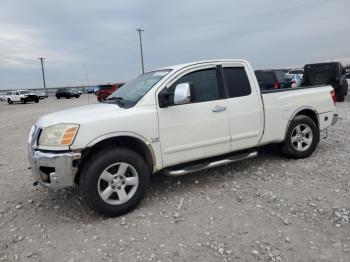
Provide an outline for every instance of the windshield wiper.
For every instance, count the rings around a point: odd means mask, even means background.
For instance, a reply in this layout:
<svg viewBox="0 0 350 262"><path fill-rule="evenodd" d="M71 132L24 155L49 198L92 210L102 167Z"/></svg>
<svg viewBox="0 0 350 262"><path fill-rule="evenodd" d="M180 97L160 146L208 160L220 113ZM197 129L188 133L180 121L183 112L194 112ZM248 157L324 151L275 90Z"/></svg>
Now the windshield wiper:
<svg viewBox="0 0 350 262"><path fill-rule="evenodd" d="M122 102L123 98L121 97L112 97L105 99L108 101L114 101L119 102L120 105L124 106L124 102Z"/></svg>
<svg viewBox="0 0 350 262"><path fill-rule="evenodd" d="M123 100L123 98L121 97L109 97L111 98L107 98L107 100Z"/></svg>

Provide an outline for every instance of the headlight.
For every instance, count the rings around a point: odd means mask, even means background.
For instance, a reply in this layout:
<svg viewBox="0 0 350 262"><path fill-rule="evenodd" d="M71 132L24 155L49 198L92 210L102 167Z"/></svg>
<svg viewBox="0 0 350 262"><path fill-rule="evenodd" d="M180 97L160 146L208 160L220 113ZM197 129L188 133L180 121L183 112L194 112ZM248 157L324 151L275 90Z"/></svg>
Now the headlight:
<svg viewBox="0 0 350 262"><path fill-rule="evenodd" d="M75 124L58 124L53 126L45 128L42 132L40 136L39 143L39 145L46 146L68 146L72 144L79 128L79 125Z"/></svg>

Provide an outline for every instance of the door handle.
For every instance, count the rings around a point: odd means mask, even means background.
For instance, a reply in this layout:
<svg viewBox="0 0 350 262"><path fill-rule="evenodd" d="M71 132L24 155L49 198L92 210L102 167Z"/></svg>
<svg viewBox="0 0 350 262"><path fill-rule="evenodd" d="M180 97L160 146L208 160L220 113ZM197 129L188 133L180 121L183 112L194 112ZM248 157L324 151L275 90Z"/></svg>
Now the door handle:
<svg viewBox="0 0 350 262"><path fill-rule="evenodd" d="M218 105L216 105L212 110L212 112L221 112L226 110L226 107Z"/></svg>

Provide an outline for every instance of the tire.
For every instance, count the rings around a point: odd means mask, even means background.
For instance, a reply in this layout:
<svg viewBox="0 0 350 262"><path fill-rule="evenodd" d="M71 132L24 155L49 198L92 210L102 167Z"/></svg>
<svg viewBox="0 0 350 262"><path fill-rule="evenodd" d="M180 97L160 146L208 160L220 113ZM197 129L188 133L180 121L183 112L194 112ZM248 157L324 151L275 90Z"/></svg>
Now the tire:
<svg viewBox="0 0 350 262"><path fill-rule="evenodd" d="M57 99L60 99L60 96L56 96Z"/></svg>
<svg viewBox="0 0 350 262"><path fill-rule="evenodd" d="M322 85L326 84L330 82L330 72L326 70L322 70L320 71L315 71L310 73L309 82L312 86L317 85Z"/></svg>
<svg viewBox="0 0 350 262"><path fill-rule="evenodd" d="M80 177L80 191L84 200L89 207L97 213L107 216L112 217L121 215L135 208L140 202L144 196L149 186L150 172L143 158L136 153L128 149L120 148L110 148L98 152L90 159L86 163L82 169ZM116 176L117 172L121 172L121 176ZM120 170L126 170L124 173ZM105 200L101 197L104 195Z"/></svg>
<svg viewBox="0 0 350 262"><path fill-rule="evenodd" d="M12 100L8 98L7 100L8 104L13 104L13 101Z"/></svg>
<svg viewBox="0 0 350 262"><path fill-rule="evenodd" d="M77 95L76 98L79 98L81 96Z"/></svg>
<svg viewBox="0 0 350 262"><path fill-rule="evenodd" d="M345 98L345 87L346 86L343 85L339 86L336 90L336 101L339 102L344 102Z"/></svg>
<svg viewBox="0 0 350 262"><path fill-rule="evenodd" d="M282 144L281 153L284 157L295 159L305 158L311 155L315 150L319 141L320 136L320 132L318 127L316 123L309 117L304 115L297 115L291 122L288 128L287 134L285 140ZM299 134L298 129L300 132Z"/></svg>
<svg viewBox="0 0 350 262"><path fill-rule="evenodd" d="M39 99L38 97L35 101L35 103L39 103Z"/></svg>
<svg viewBox="0 0 350 262"><path fill-rule="evenodd" d="M21 103L26 104L26 100L22 98L21 101Z"/></svg>

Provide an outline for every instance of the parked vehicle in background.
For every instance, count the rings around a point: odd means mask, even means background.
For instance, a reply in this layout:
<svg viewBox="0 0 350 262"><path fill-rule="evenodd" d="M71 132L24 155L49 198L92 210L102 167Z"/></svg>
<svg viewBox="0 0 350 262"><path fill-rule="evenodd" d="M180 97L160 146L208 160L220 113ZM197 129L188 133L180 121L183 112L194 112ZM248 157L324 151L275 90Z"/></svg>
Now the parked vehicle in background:
<svg viewBox="0 0 350 262"><path fill-rule="evenodd" d="M57 90L55 95L57 99L59 99L63 97L65 98L69 98L74 97L79 98L80 96L80 95L77 89L73 88L61 88Z"/></svg>
<svg viewBox="0 0 350 262"><path fill-rule="evenodd" d="M96 91L97 100L101 102L102 101L107 100L105 99L120 87L125 83L117 83L115 84L111 84L99 85L98 91Z"/></svg>
<svg viewBox="0 0 350 262"><path fill-rule="evenodd" d="M291 83L290 79L287 78L285 74L282 70L256 70L255 73L257 79L261 90L281 89L285 88L289 88L291 87Z"/></svg>
<svg viewBox="0 0 350 262"><path fill-rule="evenodd" d="M296 75L298 75L301 80L303 76L303 71L305 70L301 69L291 69L293 70L289 70L286 74L288 78L289 77L290 79L294 79L292 78Z"/></svg>
<svg viewBox="0 0 350 262"><path fill-rule="evenodd" d="M48 96L46 92L42 92L41 90L41 92L37 91L34 93L38 95L37 96L41 99L47 98Z"/></svg>
<svg viewBox="0 0 350 262"><path fill-rule="evenodd" d="M292 76L290 80L291 82L291 87L293 88L300 87L302 83L302 79L299 74L296 74Z"/></svg>
<svg viewBox="0 0 350 262"><path fill-rule="evenodd" d="M329 62L325 63L321 63L309 64L305 65L303 77L302 86L311 86L326 85L330 85L335 89L336 97L338 102L343 102L348 91L348 85L346 79L342 77L345 72L342 66L339 62Z"/></svg>
<svg viewBox="0 0 350 262"><path fill-rule="evenodd" d="M345 90L345 97L348 93L348 92L350 85L350 73L347 73L343 75L342 78L343 83Z"/></svg>
<svg viewBox="0 0 350 262"><path fill-rule="evenodd" d="M10 104L12 104L15 102L19 102L23 103L32 102L39 103L39 99L38 95L33 92L31 92L27 90L16 90L12 91L8 91L5 96L5 100Z"/></svg>
<svg viewBox="0 0 350 262"><path fill-rule="evenodd" d="M298 159L310 156L316 148L320 139L320 131L336 123L337 118L333 87L329 86L317 88L294 89L260 90L252 68L249 63L243 60L211 60L171 66L143 74L118 89L104 102L66 110L41 117L31 129L28 141L28 154L35 181L45 187L53 190L78 185L85 201L96 212L110 216L120 215L136 207L147 191L151 174L162 172L169 175L176 176L242 160L251 158L257 155L257 148L267 144L276 143L285 157Z"/></svg>
<svg viewBox="0 0 350 262"><path fill-rule="evenodd" d="M89 94L96 93L97 90L98 92L98 86L94 86L96 87L88 87L87 90L88 95Z"/></svg>

